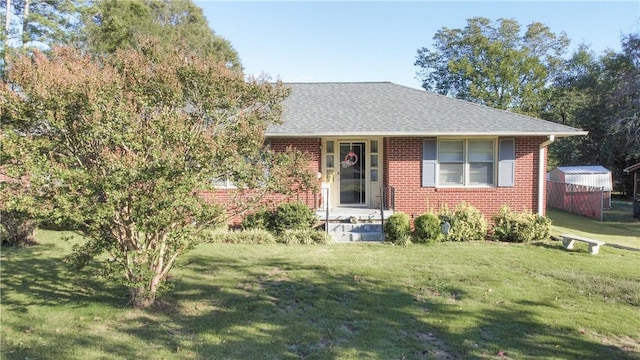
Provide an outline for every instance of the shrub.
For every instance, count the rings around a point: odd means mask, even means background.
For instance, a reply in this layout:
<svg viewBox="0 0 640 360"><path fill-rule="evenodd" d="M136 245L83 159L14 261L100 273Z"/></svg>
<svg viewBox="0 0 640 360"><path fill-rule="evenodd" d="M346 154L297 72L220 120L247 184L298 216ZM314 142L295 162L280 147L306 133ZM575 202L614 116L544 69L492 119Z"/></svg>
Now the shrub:
<svg viewBox="0 0 640 360"><path fill-rule="evenodd" d="M507 206L502 206L497 214L492 217L494 223L493 230L493 238L499 241L514 242L527 242L545 240L549 239L550 235L550 230L551 220L543 216L539 216L529 211L524 211L520 213L514 212Z"/></svg>
<svg viewBox="0 0 640 360"><path fill-rule="evenodd" d="M406 246L408 246L412 244L412 239L410 235L408 236L406 236L394 242L395 245Z"/></svg>
<svg viewBox="0 0 640 360"><path fill-rule="evenodd" d="M279 205L271 215L271 220L269 230L277 234L284 232L286 230L311 229L316 221L316 216L313 210L301 203L297 202L293 203L284 203Z"/></svg>
<svg viewBox="0 0 640 360"><path fill-rule="evenodd" d="M241 228L244 230L255 229L259 229L268 230L271 226L271 218L272 214L264 208L254 213L249 214L245 216L241 224Z"/></svg>
<svg viewBox="0 0 640 360"><path fill-rule="evenodd" d="M431 213L426 213L417 217L414 221L414 241L422 243L432 241L441 241L444 237L441 231L440 223L440 219L435 214Z"/></svg>
<svg viewBox="0 0 640 360"><path fill-rule="evenodd" d="M397 243L406 242L407 239L410 239L411 233L410 222L409 217L407 214L400 212L396 212L387 219L384 227L384 231L386 240L393 243Z"/></svg>
<svg viewBox="0 0 640 360"><path fill-rule="evenodd" d="M533 237L531 241L538 241L549 240L551 236L551 227L552 223L551 219L545 216L539 216L534 214L535 216L535 220L532 228L533 232Z"/></svg>
<svg viewBox="0 0 640 360"><path fill-rule="evenodd" d="M451 216L450 223L450 232L448 236L448 240L453 241L476 241L485 240L487 235L488 225L481 212L476 208L464 202L460 202L456 207Z"/></svg>
<svg viewBox="0 0 640 360"><path fill-rule="evenodd" d="M262 244L275 243L276 241L275 237L269 232L263 229L249 229L245 230L239 231L215 230L210 231L204 240L205 242L214 243L239 244Z"/></svg>
<svg viewBox="0 0 640 360"><path fill-rule="evenodd" d="M11 246L26 246L36 244L34 233L36 226L36 222L23 212L17 211L2 211L0 214L0 238L2 242L2 245Z"/></svg>
<svg viewBox="0 0 640 360"><path fill-rule="evenodd" d="M310 228L305 229L295 229L285 230L277 236L277 240L278 242L289 245L310 244L328 244L331 242L331 238L326 232L317 230Z"/></svg>

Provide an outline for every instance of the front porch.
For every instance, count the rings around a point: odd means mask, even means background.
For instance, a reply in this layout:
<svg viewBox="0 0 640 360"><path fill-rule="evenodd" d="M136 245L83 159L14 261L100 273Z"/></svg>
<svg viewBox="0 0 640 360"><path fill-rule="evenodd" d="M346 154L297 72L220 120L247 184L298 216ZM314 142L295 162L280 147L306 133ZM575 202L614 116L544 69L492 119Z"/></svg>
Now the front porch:
<svg viewBox="0 0 640 360"><path fill-rule="evenodd" d="M384 175L383 152L383 138L379 137L369 138L334 137L330 138L321 138L320 155L320 172L319 176L322 180L322 193L323 201L322 208L328 207L338 210L345 208L352 208L356 209L367 208L379 209L384 200L382 191ZM370 214L358 214L354 215L365 217Z"/></svg>

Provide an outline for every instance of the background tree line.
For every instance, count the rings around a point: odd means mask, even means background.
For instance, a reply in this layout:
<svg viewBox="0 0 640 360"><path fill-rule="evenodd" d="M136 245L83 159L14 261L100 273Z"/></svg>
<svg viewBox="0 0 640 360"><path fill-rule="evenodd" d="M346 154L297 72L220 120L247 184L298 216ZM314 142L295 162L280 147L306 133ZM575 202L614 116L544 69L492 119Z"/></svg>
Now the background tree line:
<svg viewBox="0 0 640 360"><path fill-rule="evenodd" d="M154 1L144 0L134 1L98 0L0 0L0 8L3 13L4 25L0 33L2 41L2 66L0 70L4 71L4 65L7 55L12 52L29 51L36 48L45 51L56 45L73 45L91 53L112 53L119 49L135 47L139 34L158 38L168 52L174 43L186 43L197 53L213 56L235 67L240 67L240 61L237 53L229 42L211 30L201 10L190 1Z"/></svg>
<svg viewBox="0 0 640 360"><path fill-rule="evenodd" d="M568 55L570 41L565 33L555 34L544 24L535 22L524 28L513 19L500 19L496 21L480 17L467 20L467 26L461 29L442 28L433 36L433 46L418 49L415 64L418 69L417 75L426 90L497 108L537 117L589 131L588 136L563 139L550 146L550 167L565 165L602 165L613 171L616 190L627 194L631 193L631 178L622 174L622 169L640 161L640 33L631 33L621 37L621 52L608 51L600 55L596 54L584 44Z"/></svg>

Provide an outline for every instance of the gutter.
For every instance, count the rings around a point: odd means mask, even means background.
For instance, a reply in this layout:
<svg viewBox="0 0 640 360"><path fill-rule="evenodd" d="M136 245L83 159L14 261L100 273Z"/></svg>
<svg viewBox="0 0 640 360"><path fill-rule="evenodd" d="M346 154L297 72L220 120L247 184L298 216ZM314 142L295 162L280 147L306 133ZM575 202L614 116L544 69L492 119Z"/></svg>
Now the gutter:
<svg viewBox="0 0 640 360"><path fill-rule="evenodd" d="M544 204L544 195L546 172L544 159L545 159L545 148L555 141L555 135L549 135L547 140L540 144L539 149L539 167L538 176L539 174L538 183L538 203L537 212L539 216L544 216L547 211L543 208Z"/></svg>

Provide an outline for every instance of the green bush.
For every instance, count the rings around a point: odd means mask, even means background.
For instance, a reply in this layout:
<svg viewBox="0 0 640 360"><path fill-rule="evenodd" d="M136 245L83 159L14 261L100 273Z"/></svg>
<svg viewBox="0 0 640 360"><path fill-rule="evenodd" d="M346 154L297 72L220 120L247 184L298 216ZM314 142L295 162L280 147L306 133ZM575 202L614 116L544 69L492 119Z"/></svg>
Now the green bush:
<svg viewBox="0 0 640 360"><path fill-rule="evenodd" d="M286 230L311 229L316 221L316 216L313 210L307 206L299 202L293 203L284 203L279 205L271 215L271 220L269 230L278 235Z"/></svg>
<svg viewBox="0 0 640 360"><path fill-rule="evenodd" d="M396 212L389 217L386 221L384 226L384 230L386 241L394 243L403 243L407 241L411 236L411 232L409 216L407 214L400 212Z"/></svg>
<svg viewBox="0 0 640 360"><path fill-rule="evenodd" d="M540 241L549 240L551 237L551 227L552 223L551 219L545 216L539 216L534 214L535 216L535 220L532 228L533 232L533 236L532 241Z"/></svg>
<svg viewBox="0 0 640 360"><path fill-rule="evenodd" d="M36 222L25 213L20 211L15 211L0 211L0 237L2 244L6 246L17 246L21 247L36 244L34 233L36 226Z"/></svg>
<svg viewBox="0 0 640 360"><path fill-rule="evenodd" d="M271 219L272 213L265 209L262 209L256 212L246 215L243 220L240 226L244 230L254 229L258 229L269 230L271 226Z"/></svg>
<svg viewBox="0 0 640 360"><path fill-rule="evenodd" d="M502 206L497 214L492 217L494 223L493 230L493 235L494 239L501 241L523 243L534 241L548 240L550 236L550 232L551 220L543 216L539 216L529 211L524 211L520 213L514 212L507 206Z"/></svg>
<svg viewBox="0 0 640 360"><path fill-rule="evenodd" d="M204 241L210 243L242 244L264 244L275 243L276 241L275 237L269 231L262 229L249 229L240 231L216 230L212 230L206 234Z"/></svg>
<svg viewBox="0 0 640 360"><path fill-rule="evenodd" d="M414 240L420 243L436 241L441 241L444 237L441 231L440 223L441 222L437 215L432 213L426 213L417 217L414 221Z"/></svg>
<svg viewBox="0 0 640 360"><path fill-rule="evenodd" d="M327 244L331 243L331 237L325 232L309 228L307 229L297 229L285 230L277 236L277 242L285 244L290 245L294 245L321 244Z"/></svg>
<svg viewBox="0 0 640 360"><path fill-rule="evenodd" d="M413 243L412 240L411 236L406 236L394 242L394 245L407 246L411 245Z"/></svg>
<svg viewBox="0 0 640 360"><path fill-rule="evenodd" d="M488 225L481 212L476 208L470 205L465 202L461 202L456 206L450 219L450 231L447 240L454 241L478 241L486 239L488 229Z"/></svg>

